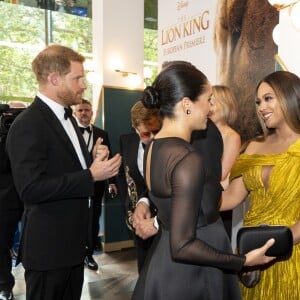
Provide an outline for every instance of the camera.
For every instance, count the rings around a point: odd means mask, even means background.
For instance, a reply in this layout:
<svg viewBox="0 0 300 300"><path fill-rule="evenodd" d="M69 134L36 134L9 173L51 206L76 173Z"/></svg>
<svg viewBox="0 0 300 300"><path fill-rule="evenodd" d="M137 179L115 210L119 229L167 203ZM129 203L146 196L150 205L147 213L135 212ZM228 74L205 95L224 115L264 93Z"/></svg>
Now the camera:
<svg viewBox="0 0 300 300"><path fill-rule="evenodd" d="M20 113L26 108L10 108L9 105L5 104L0 104L0 136L6 136L8 132L11 125L19 113Z"/></svg>

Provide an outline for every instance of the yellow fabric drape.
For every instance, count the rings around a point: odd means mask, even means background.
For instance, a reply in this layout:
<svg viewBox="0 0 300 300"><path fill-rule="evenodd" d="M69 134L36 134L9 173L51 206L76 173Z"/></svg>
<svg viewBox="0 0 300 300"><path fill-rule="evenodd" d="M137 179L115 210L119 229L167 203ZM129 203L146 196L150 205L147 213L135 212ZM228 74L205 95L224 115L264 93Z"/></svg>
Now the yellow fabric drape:
<svg viewBox="0 0 300 300"><path fill-rule="evenodd" d="M265 223L269 224L290 226L296 223L300 218L300 140L298 140L290 146L286 152L278 154L251 155L245 154L241 154L231 171L231 179L242 176L245 185L249 192L250 203L250 207L244 218L244 225L247 226ZM243 299L250 300L300 300L300 244L296 244L293 248L292 256L288 259L273 264L262 272L262 277L260 282L256 287L252 288L242 287ZM266 189L261 178L262 170L264 166L271 166L272 168L268 184L268 188Z"/></svg>

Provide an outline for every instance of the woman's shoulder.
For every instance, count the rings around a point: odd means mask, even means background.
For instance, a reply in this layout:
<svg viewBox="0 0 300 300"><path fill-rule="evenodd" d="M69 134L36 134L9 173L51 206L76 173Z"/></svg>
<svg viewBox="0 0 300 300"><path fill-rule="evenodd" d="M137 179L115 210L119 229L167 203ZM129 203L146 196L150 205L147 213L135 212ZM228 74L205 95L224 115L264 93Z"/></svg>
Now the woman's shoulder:
<svg viewBox="0 0 300 300"><path fill-rule="evenodd" d="M298 148L300 143L300 139L295 139L295 138L291 140L280 139L277 137L273 135L270 135L266 136L260 136L250 141L245 149L245 153L249 155L258 154L273 154L275 155L284 153L294 148Z"/></svg>
<svg viewBox="0 0 300 300"><path fill-rule="evenodd" d="M242 152L243 152L250 155L253 154L260 153L262 149L263 149L266 142L266 138L263 136L259 136L245 142L242 146Z"/></svg>
<svg viewBox="0 0 300 300"><path fill-rule="evenodd" d="M228 126L224 132L224 134L222 134L224 142L227 143L241 144L241 138L239 133L232 128Z"/></svg>
<svg viewBox="0 0 300 300"><path fill-rule="evenodd" d="M184 140L180 138L176 137L165 137L163 138L158 138L153 140L155 144L157 144L161 149L164 148L164 150L170 149L168 150L171 152L176 150L179 151L189 151L194 149L191 144Z"/></svg>
<svg viewBox="0 0 300 300"><path fill-rule="evenodd" d="M188 142L180 138L174 137L166 137L168 138L164 138L154 139L154 149L160 153L160 155L168 156L170 161L171 160L179 160L186 156L196 152L198 156L199 155L200 155L192 145Z"/></svg>

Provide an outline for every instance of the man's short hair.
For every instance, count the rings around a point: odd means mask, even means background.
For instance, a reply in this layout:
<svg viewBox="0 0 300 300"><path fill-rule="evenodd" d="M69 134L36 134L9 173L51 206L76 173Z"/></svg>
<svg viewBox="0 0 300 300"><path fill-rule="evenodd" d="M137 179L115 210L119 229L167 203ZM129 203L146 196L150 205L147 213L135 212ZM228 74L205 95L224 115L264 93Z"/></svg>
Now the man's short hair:
<svg viewBox="0 0 300 300"><path fill-rule="evenodd" d="M155 108L147 108L143 105L142 101L138 101L132 106L131 111L131 122L133 127L135 128L141 124L148 123L146 122L150 120L154 117L158 119L159 120L161 120L159 109Z"/></svg>
<svg viewBox="0 0 300 300"><path fill-rule="evenodd" d="M88 104L88 105L92 106L91 102L89 100L83 99L82 98L82 103L80 104Z"/></svg>
<svg viewBox="0 0 300 300"><path fill-rule="evenodd" d="M71 62L78 62L83 63L86 58L72 49L61 45L50 45L39 53L32 62L32 69L35 74L37 81L42 84L47 82L47 78L49 74L53 72L57 72L61 75L67 75L70 71Z"/></svg>

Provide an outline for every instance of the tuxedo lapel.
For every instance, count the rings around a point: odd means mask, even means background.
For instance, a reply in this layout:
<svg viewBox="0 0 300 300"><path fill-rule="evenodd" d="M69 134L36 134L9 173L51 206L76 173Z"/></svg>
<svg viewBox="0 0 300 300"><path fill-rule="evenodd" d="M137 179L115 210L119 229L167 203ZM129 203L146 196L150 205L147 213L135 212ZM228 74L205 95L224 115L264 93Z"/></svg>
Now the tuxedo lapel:
<svg viewBox="0 0 300 300"><path fill-rule="evenodd" d="M131 172L133 172L137 176L141 178L143 178L143 177L138 167L138 163L137 163L140 140L137 134L134 134L134 136L131 140L126 143L130 148L129 149L128 158L128 162L131 167Z"/></svg>
<svg viewBox="0 0 300 300"><path fill-rule="evenodd" d="M98 138L98 136L96 132L95 128L92 124L91 128L93 135L93 144L94 146Z"/></svg>
<svg viewBox="0 0 300 300"><path fill-rule="evenodd" d="M71 141L68 135L65 131L61 123L50 108L41 100L37 97L36 97L34 102L31 104L37 107L42 113L49 125L56 133L62 141L66 148L71 152L74 157L78 158L77 154ZM87 164L88 167L91 163L91 159L84 141L77 124L73 124L77 122L75 120L72 116L70 119L75 129L76 134L77 134L82 151L84 157Z"/></svg>
<svg viewBox="0 0 300 300"><path fill-rule="evenodd" d="M99 137L103 138L102 134L101 136L101 131L93 125L90 127L92 127L93 137L93 144L94 146L96 142Z"/></svg>
<svg viewBox="0 0 300 300"><path fill-rule="evenodd" d="M70 119L76 132L80 145L81 149L87 165L88 167L91 163L91 157L86 144L85 142L82 134L74 117L72 116Z"/></svg>

